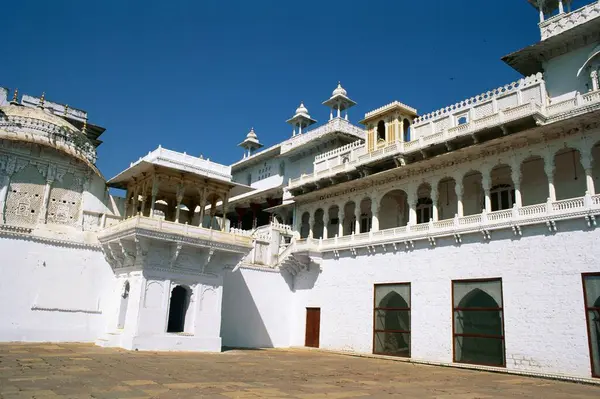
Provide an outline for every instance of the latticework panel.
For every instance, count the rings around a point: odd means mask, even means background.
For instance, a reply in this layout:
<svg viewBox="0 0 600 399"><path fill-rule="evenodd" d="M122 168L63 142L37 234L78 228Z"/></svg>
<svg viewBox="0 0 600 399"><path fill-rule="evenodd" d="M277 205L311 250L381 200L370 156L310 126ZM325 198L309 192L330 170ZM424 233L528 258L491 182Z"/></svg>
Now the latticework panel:
<svg viewBox="0 0 600 399"><path fill-rule="evenodd" d="M518 105L518 100L517 93L513 93L513 94L503 97L499 98L498 101L498 109L501 110L514 107Z"/></svg>
<svg viewBox="0 0 600 399"><path fill-rule="evenodd" d="M7 196L5 217L6 223L10 225L27 226L31 226L37 223L42 206L45 187L45 179L34 165L29 165L12 176Z"/></svg>
<svg viewBox="0 0 600 399"><path fill-rule="evenodd" d="M49 197L47 219L48 223L71 225L75 225L78 223L82 192L82 182L72 174L66 174L61 181L55 181L52 186Z"/></svg>
<svg viewBox="0 0 600 399"><path fill-rule="evenodd" d="M473 109L473 119L479 119L492 114L493 112L493 104L490 102L477 106Z"/></svg>

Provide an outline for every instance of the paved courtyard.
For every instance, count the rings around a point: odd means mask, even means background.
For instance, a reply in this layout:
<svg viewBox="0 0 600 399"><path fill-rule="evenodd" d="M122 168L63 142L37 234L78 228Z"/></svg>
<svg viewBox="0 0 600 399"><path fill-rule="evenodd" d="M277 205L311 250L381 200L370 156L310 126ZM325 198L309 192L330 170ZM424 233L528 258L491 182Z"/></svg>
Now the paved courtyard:
<svg viewBox="0 0 600 399"><path fill-rule="evenodd" d="M516 397L529 398L600 398L600 387L501 374L411 364L378 359L362 358L305 350L234 350L219 354L130 352L96 347L90 344L0 344L0 398L314 398L447 398L451 399Z"/></svg>

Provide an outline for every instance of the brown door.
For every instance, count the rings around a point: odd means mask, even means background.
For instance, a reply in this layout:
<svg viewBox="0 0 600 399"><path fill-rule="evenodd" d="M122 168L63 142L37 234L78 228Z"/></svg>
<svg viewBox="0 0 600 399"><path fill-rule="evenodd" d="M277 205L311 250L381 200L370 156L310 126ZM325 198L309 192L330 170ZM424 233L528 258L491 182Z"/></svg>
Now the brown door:
<svg viewBox="0 0 600 399"><path fill-rule="evenodd" d="M306 325L305 346L310 347L319 348L320 322L320 308L307 308L306 321Z"/></svg>

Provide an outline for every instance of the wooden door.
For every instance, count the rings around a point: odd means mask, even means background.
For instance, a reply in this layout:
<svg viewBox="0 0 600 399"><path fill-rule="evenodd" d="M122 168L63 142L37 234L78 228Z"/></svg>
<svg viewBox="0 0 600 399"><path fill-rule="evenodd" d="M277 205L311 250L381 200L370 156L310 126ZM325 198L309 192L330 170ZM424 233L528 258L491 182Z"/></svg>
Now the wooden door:
<svg viewBox="0 0 600 399"><path fill-rule="evenodd" d="M319 348L320 322L320 308L307 308L306 319L306 327L305 342L305 346L310 347Z"/></svg>

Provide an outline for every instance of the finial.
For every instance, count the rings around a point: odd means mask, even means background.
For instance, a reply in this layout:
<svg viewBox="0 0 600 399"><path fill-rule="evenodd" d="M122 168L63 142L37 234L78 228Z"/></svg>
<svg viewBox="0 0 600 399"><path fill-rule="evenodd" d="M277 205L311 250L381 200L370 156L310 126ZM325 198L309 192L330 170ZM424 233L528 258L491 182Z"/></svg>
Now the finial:
<svg viewBox="0 0 600 399"><path fill-rule="evenodd" d="M13 96L11 103L16 104L18 104L18 89L17 87L14 91Z"/></svg>
<svg viewBox="0 0 600 399"><path fill-rule="evenodd" d="M84 119L84 122L82 132L85 133L87 132L87 119L88 118Z"/></svg>
<svg viewBox="0 0 600 399"><path fill-rule="evenodd" d="M69 106L67 103L64 108L64 116L67 116L68 112Z"/></svg>
<svg viewBox="0 0 600 399"><path fill-rule="evenodd" d="M39 107L43 108L44 107L45 99L45 92L43 92L41 97L40 98Z"/></svg>

